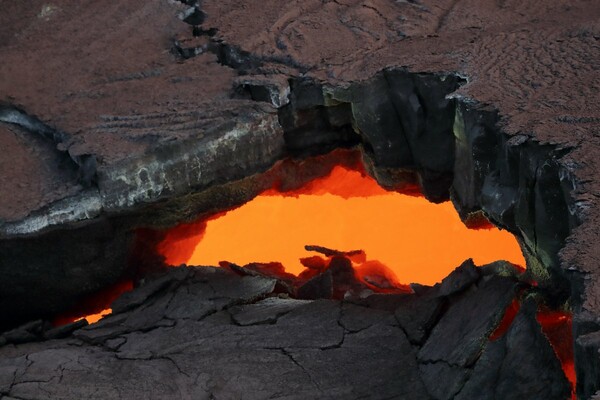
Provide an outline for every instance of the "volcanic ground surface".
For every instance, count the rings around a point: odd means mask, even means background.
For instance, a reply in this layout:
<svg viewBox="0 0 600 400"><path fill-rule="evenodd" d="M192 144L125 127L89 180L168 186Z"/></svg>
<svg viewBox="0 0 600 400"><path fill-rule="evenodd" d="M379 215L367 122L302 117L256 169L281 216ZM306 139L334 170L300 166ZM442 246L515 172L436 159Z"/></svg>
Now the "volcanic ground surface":
<svg viewBox="0 0 600 400"><path fill-rule="evenodd" d="M544 293L572 311L579 396L587 399L600 390L600 282L599 225L600 87L600 3L593 1L398 1L384 0L239 2L206 0L189 5L176 1L126 2L0 1L0 328L9 330L29 321L49 318L128 274L137 228L161 229L245 202L273 184L260 175L284 159L321 154L338 147L360 147L370 173L388 189L417 184L427 198L436 202L451 198L464 220L480 212L521 239L530 270ZM392 308L321 300L309 302L271 296L270 278L240 277L230 271L168 271L168 289L133 301L104 322L76 331L71 339L1 347L0 395L9 398L174 396L205 397L253 392L268 397L317 396L330 383L333 397L442 397L488 386L484 377L465 379L464 369L511 359L513 344L526 340L535 349L539 331L527 300L506 336L484 349L476 365L470 356L434 357L444 348L412 345L411 335ZM171 299L194 294L202 307L169 311ZM366 340L381 351L381 339L398 351L377 352L378 363L364 356ZM473 288L456 294L431 334ZM210 280L227 281L217 298L205 298ZM501 285L508 277L478 278L475 288ZM400 365L408 386L399 387L387 374ZM439 393L430 383L454 375L453 387ZM375 363L355 371L349 357ZM209 351L220 347L238 363ZM313 313L323 315L322 323L312 324ZM223 372L214 376L207 369L218 366ZM69 391L81 383L83 392ZM279 329L293 334L284 339Z"/></svg>

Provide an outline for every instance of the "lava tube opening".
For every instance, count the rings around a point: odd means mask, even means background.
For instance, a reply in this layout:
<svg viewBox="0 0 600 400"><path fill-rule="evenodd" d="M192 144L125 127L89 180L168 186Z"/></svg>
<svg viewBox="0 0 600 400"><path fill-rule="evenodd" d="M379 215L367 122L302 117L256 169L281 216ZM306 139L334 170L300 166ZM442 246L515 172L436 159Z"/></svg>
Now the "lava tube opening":
<svg viewBox="0 0 600 400"><path fill-rule="evenodd" d="M287 272L298 276L306 268L300 260L310 255L303 246L314 245L345 251L362 250L367 261L385 266L392 272L396 281L406 284L415 283L430 285L439 282L466 259L471 258L478 266L502 259L520 266L526 266L518 241L511 233L490 225L487 229L467 229L450 201L435 205L423 197L385 190L371 177L363 171L338 165L326 176L312 180L297 190L283 191L273 187L239 207L191 224L183 224L169 232L158 248L169 265L217 265L224 261L240 264L280 262Z"/></svg>

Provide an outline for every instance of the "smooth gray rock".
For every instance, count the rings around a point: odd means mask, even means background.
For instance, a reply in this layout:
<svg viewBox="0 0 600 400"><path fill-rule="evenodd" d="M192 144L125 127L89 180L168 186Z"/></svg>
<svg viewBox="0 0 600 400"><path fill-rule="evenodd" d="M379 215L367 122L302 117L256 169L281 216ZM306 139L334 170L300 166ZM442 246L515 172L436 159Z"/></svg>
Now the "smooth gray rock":
<svg viewBox="0 0 600 400"><path fill-rule="evenodd" d="M135 290L125 293L113 302L111 306L113 313L120 313L141 305L148 300L148 298L157 292L186 278L192 270L187 268L178 268L156 279L153 279L146 283L139 285Z"/></svg>
<svg viewBox="0 0 600 400"><path fill-rule="evenodd" d="M59 339L67 337L75 331L84 327L88 325L88 321L84 318L83 318L70 323L65 325L52 328L48 330L43 333L43 339Z"/></svg>
<svg viewBox="0 0 600 400"><path fill-rule="evenodd" d="M341 308L341 316L339 322L347 332L355 333L367 329L376 324L386 323L391 326L395 326L397 323L394 318L392 312L373 308L366 306L362 306L344 302Z"/></svg>
<svg viewBox="0 0 600 400"><path fill-rule="evenodd" d="M392 398L405 399L430 399L420 378L414 350L401 330L380 322L356 333L346 333L344 341L337 347L323 351L312 349L308 351L297 349L290 349L288 354L305 369L318 387L322 388L324 398L355 399L359 398L380 399ZM332 386L329 382L335 382Z"/></svg>
<svg viewBox="0 0 600 400"><path fill-rule="evenodd" d="M600 374L599 359L600 361L600 331L595 331L582 335L575 340L575 354L578 361L577 369L578 379L578 390L584 399L597 391L598 385L597 378Z"/></svg>
<svg viewBox="0 0 600 400"><path fill-rule="evenodd" d="M273 281L261 277L241 276L228 270L199 267L190 269L185 280L173 285L146 283L147 287L162 287L148 296L147 288L134 289L144 293L129 295L130 304L123 300L124 310L76 332L75 338L0 348L0 393L17 398L53 399L109 398L194 399L229 398L260 399L355 398L362 397L378 399L390 398L429 399L420 379L415 350L395 322L392 312L331 300L305 301L273 297ZM179 276L182 272L172 269L165 276ZM136 302L145 295L142 305ZM156 281L170 280L163 276ZM240 297L231 297L235 291Z"/></svg>
<svg viewBox="0 0 600 400"><path fill-rule="evenodd" d="M120 311L77 331L69 338L0 347L0 394L20 399L143 398L156 399L269 398L302 400L315 398L348 399L449 399L463 387L463 399L472 398L468 386L473 379L490 379L486 372L500 370L505 377L500 398L517 398L527 390L545 385L548 375L531 376L532 366L558 363L546 340L533 320L527 319L523 329L511 328L504 338L507 357L498 359L492 351L497 342L488 345L484 356L475 365L486 370L472 375L470 366L451 362L478 358L474 351L485 346L479 342L496 320L496 308L503 312L502 303L512 301L514 280L495 276L482 277L477 285L449 296L437 297L433 289L422 294L376 295L353 302L325 299L309 301L284 298L275 293L275 280L260 276L242 275L226 268L191 267L167 269L162 275L154 276L119 300ZM424 346L409 340L410 330L398 323L418 317L418 311L443 300L450 304L440 320L424 318L435 327ZM446 359L451 361L428 361L423 354ZM506 371L503 363L510 362L520 364ZM523 376L528 377L524 384L514 385ZM450 328L452 320L459 327L454 331ZM518 350L518 357L510 355Z"/></svg>

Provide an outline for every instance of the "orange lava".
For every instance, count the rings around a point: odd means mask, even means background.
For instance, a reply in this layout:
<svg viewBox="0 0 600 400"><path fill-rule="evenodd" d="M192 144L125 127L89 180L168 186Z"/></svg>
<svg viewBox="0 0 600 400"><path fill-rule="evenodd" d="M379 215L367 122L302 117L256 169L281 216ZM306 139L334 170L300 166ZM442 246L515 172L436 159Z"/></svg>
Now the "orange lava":
<svg viewBox="0 0 600 400"><path fill-rule="evenodd" d="M112 309L108 308L109 309L105 309L98 313L94 314L87 315L83 317L82 318L82 319L86 319L89 324L95 323L104 317L112 313Z"/></svg>
<svg viewBox="0 0 600 400"><path fill-rule="evenodd" d="M217 265L224 260L243 265L253 262L281 262L289 272L297 275L305 269L299 260L312 255L304 250L304 245L313 244L344 251L362 249L366 254L368 261L378 262L390 268L400 283L433 284L440 281L466 259L471 257L478 266L501 259L524 266L525 262L517 241L511 233L496 228L473 230L466 227L450 202L435 205L423 198L387 191L379 186L376 181L364 173L338 166L327 176L313 180L299 190L281 193L275 189L269 190L242 206L199 223L182 225L172 230L158 248L168 264Z"/></svg>

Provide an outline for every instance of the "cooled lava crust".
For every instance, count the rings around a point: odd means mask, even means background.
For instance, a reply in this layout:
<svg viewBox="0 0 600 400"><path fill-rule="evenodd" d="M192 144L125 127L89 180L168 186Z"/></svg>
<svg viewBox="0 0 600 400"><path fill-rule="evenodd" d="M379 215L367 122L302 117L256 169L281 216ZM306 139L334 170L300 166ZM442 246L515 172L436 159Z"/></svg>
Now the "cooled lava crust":
<svg viewBox="0 0 600 400"><path fill-rule="evenodd" d="M397 171L411 171L426 197L436 202L451 198L464 219L481 211L497 224L516 234L524 243L529 268L558 303L568 301L573 311L575 351L580 396L587 398L600 390L600 265L598 252L600 135L599 76L600 3L593 1L415 1L264 1L255 4L231 0L194 3L171 1L132 2L0 1L0 277L0 315L3 328L56 313L86 295L116 282L126 273L137 227L165 228L216 208L240 204L265 188L260 179L251 178L284 159L324 153L335 148L359 146L373 175L386 187L400 186L406 177ZM245 180L239 191L230 185Z"/></svg>

